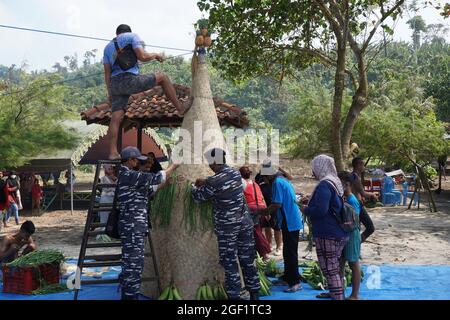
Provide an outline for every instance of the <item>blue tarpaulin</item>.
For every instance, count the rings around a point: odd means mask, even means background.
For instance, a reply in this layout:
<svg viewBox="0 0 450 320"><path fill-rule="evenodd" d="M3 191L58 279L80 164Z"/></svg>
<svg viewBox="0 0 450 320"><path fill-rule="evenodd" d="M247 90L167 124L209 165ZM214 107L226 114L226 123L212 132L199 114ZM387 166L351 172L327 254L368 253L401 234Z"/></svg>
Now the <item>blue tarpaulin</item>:
<svg viewBox="0 0 450 320"><path fill-rule="evenodd" d="M450 266L417 266L395 265L382 265L378 266L364 266L365 278L361 286L360 295L362 300L450 300ZM83 285L79 295L79 300L120 300L120 294L117 290L118 286L115 284L111 285ZM293 293L284 293L283 291L287 287L280 286L272 287L272 296L260 298L263 300L316 300L315 296L323 291L318 290L314 290L307 284L303 284L303 290ZM0 300L73 300L73 292L61 293L42 296L29 296L6 294L0 293ZM120 271L115 268L104 274L101 277L112 278L116 277ZM348 288L346 294L350 296L351 288ZM3 289L0 284L0 291Z"/></svg>

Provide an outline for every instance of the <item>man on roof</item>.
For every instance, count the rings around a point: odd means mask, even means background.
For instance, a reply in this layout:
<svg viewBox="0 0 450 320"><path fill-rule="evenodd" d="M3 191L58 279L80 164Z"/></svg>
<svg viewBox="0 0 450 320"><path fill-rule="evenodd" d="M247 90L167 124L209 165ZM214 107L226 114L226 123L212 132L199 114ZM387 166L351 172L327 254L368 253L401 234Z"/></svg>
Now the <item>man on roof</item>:
<svg viewBox="0 0 450 320"><path fill-rule="evenodd" d="M167 98L171 101L178 111L180 115L184 114L192 104L192 98L183 105L178 99L175 88L167 76L162 72L141 75L138 62L147 62L155 60L163 63L164 57L160 54L150 53L146 52L141 40L138 35L132 32L131 28L127 25L122 24L117 28L116 33L117 37L114 39L105 47L103 60L105 76L105 81L107 89L109 102L111 106L112 114L108 135L110 140L109 159L114 160L121 159L117 149L117 141L119 128L127 107L130 96L150 89L156 86L161 86Z"/></svg>

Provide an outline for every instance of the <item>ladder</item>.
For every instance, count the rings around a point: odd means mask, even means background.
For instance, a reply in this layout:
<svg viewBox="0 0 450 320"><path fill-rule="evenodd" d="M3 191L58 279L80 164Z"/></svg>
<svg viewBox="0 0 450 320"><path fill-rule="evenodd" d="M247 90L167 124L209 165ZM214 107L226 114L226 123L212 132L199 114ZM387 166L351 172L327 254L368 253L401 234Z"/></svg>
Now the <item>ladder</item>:
<svg viewBox="0 0 450 320"><path fill-rule="evenodd" d="M101 235L105 233L104 229L106 224L97 223L93 221L99 212L111 211L116 203L96 203L97 193L101 192L102 188L116 188L116 184L103 184L99 183L100 174L102 170L103 165L109 164L111 165L120 166L120 160L102 160L97 163L94 181L91 195L89 208L81 245L78 262L77 276L81 277L83 268L89 268L106 267L121 266L121 253L111 254L86 254L87 250L118 248L122 247L120 240L114 240L106 243L90 242L91 238ZM158 288L160 294L162 291L153 244L149 229L148 238L150 253L146 253L144 257L151 257L155 276L141 279L142 282L147 281L156 281ZM96 279L92 280L81 280L80 285L105 284L118 283L120 279ZM79 292L80 288L74 290L74 300L78 299ZM103 228L100 230L94 230L98 228Z"/></svg>

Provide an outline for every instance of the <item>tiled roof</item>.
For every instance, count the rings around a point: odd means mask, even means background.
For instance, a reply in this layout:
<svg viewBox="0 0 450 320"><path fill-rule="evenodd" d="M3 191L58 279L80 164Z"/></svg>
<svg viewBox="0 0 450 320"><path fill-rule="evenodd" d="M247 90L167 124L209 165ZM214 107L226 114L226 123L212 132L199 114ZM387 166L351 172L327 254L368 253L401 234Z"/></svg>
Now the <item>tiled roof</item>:
<svg viewBox="0 0 450 320"><path fill-rule="evenodd" d="M130 96L128 108L125 114L125 120L124 124L125 128L136 126L138 123L145 127L174 127L181 126L184 117L179 115L177 110L164 94L162 88L158 86L150 90ZM242 128L247 127L249 123L246 113L242 109L235 105L227 103L218 98L213 98L219 121L221 125ZM103 103L81 113L81 118L89 124L95 123L105 125L109 124L111 117L111 106L107 103ZM185 102L190 95L190 88L182 85L175 85L178 97L180 101Z"/></svg>

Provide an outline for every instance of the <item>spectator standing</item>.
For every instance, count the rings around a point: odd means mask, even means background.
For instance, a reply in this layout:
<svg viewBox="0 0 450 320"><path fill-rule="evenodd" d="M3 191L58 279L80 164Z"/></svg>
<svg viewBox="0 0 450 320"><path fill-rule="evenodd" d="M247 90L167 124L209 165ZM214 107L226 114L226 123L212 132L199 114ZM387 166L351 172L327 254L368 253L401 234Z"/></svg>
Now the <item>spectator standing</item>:
<svg viewBox="0 0 450 320"><path fill-rule="evenodd" d="M34 209L37 208L38 212L39 215L40 213L40 208L41 200L43 196L43 191L40 185L40 183L38 179L36 179L35 178L34 183L31 189L32 201L32 208L31 210L33 216L34 212Z"/></svg>
<svg viewBox="0 0 450 320"><path fill-rule="evenodd" d="M9 222L11 216L14 215L16 224L19 225L19 208L18 208L16 196L18 188L14 185L12 180L8 179L6 183L4 191L6 195L7 198L6 205L7 212L5 222L5 228Z"/></svg>
<svg viewBox="0 0 450 320"><path fill-rule="evenodd" d="M16 203L17 205L18 211L22 210L23 208L23 204L22 206L20 187L21 187L18 176L17 176L16 172L12 171L9 176L8 181L12 187L16 188L15 194L13 195Z"/></svg>
<svg viewBox="0 0 450 320"><path fill-rule="evenodd" d="M348 300L359 300L359 291L361 280L361 270L359 261L361 248L361 236L359 227L350 233L350 237L349 240L344 248L341 260L341 277L345 277L345 265L347 261L352 272L352 292ZM351 175L345 172L339 174L339 178L340 178L344 188L344 193L345 201L353 207L358 215L359 216L361 211L361 207L360 203L356 197L352 192L352 182Z"/></svg>
<svg viewBox="0 0 450 320"><path fill-rule="evenodd" d="M296 195L293 185L286 179L278 175L278 171L274 166L263 168L261 173L267 183L272 185L272 200L271 204L263 214L270 215L276 213L278 226L282 230L283 244L283 255L285 270L282 280L287 283L289 287L284 292L292 293L302 289L300 283L300 277L298 269L298 249L299 235L300 231L303 227L303 223L301 213L299 207L296 202Z"/></svg>
<svg viewBox="0 0 450 320"><path fill-rule="evenodd" d="M341 276L340 275L340 259L343 250L349 238L349 234L343 231L339 225L334 215L342 210L343 203L342 198L344 194L343 187L337 173L333 158L325 155L319 155L312 162L312 169L314 177L320 181L313 194L307 206L303 204L302 211L311 219L313 235L315 241L317 254L321 270L325 276L328 284L328 288L330 292L328 296L335 300L344 300L344 290Z"/></svg>
<svg viewBox="0 0 450 320"><path fill-rule="evenodd" d="M100 179L100 184L108 184L113 185L117 184L117 177L115 171L115 166L108 164L104 166L104 175ZM108 188L102 188L100 200L100 204L112 204L114 200L115 192L115 187L110 187ZM100 224L106 224L109 216L110 211L99 211Z"/></svg>
<svg viewBox="0 0 450 320"><path fill-rule="evenodd" d="M361 243L365 242L368 237L374 233L375 229L373 222L366 209L364 205L366 200L378 200L376 193L365 192L362 180L362 176L365 171L365 166L364 162L362 158L355 158L352 162L353 171L351 175L352 181L352 189L353 193L357 198L360 202L361 207L360 220L361 224L363 224L365 228L364 232L361 235Z"/></svg>
<svg viewBox="0 0 450 320"><path fill-rule="evenodd" d="M270 219L270 216L262 217L259 212L259 211L267 208L266 204L263 197L262 192L258 184L251 179L252 172L248 166L240 167L240 172L243 179L244 187L244 194L254 225L254 230L255 246L258 253L264 260L268 260L268 255L271 251L270 245L266 238L263 234L261 224L263 220Z"/></svg>
<svg viewBox="0 0 450 320"><path fill-rule="evenodd" d="M275 250L270 249L274 256L278 256L282 255L283 245L282 232L278 224L276 212L272 213L269 219L261 219L261 226L264 231L264 233L269 244L272 245L272 241L273 237L275 238L276 248ZM255 178L255 182L259 185L265 200L267 206L270 206L272 202L272 184L263 178L260 171ZM277 176L281 176L285 178L290 181L294 178L286 171L283 168L279 167L277 174ZM263 162L263 168L271 168L271 161L272 160L268 159Z"/></svg>

